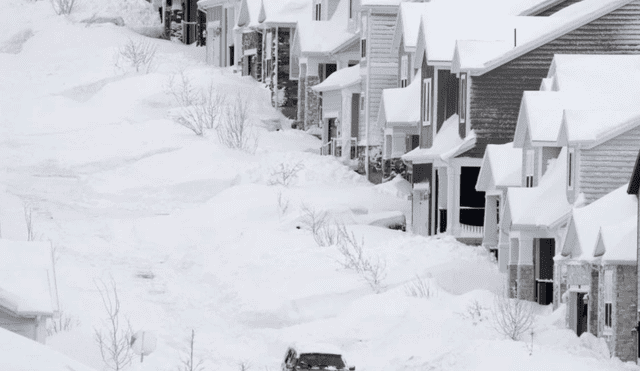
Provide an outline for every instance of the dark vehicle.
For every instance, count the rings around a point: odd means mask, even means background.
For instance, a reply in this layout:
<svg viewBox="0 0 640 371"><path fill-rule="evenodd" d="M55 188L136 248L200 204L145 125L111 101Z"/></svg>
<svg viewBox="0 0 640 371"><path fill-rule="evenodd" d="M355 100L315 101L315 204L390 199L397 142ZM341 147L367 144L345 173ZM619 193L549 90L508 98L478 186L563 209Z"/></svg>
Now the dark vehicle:
<svg viewBox="0 0 640 371"><path fill-rule="evenodd" d="M324 344L316 344L312 345L294 345L289 347L286 352L282 366L282 371L326 370L355 371L355 366L349 366L343 356L341 351L336 347Z"/></svg>

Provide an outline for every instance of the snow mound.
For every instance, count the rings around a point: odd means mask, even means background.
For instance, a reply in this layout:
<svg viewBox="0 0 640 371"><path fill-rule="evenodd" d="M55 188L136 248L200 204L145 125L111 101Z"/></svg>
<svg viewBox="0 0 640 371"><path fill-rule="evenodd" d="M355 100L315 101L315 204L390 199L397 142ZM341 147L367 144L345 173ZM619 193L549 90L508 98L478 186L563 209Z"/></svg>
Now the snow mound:
<svg viewBox="0 0 640 371"><path fill-rule="evenodd" d="M32 29L28 28L20 31L16 33L7 40L0 45L0 53L17 54L21 51L23 46L34 34Z"/></svg>
<svg viewBox="0 0 640 371"><path fill-rule="evenodd" d="M400 175L398 175L391 180L391 181L379 184L374 187L377 191L387 194L403 199L408 199L412 192L412 187L410 183Z"/></svg>

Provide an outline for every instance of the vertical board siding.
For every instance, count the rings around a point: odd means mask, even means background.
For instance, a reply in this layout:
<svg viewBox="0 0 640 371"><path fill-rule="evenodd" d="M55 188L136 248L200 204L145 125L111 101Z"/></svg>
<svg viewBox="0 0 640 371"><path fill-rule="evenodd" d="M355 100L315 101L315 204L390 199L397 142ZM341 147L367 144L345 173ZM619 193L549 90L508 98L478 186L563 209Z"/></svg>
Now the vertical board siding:
<svg viewBox="0 0 640 371"><path fill-rule="evenodd" d="M369 105L369 140L372 145L378 145L382 144L384 138L383 133L383 128L379 127L378 122L378 117L382 94L382 89L395 88L398 84L398 71L399 66L398 61L398 55L391 53L391 48L395 31L397 14L379 14L373 13L369 18L369 37L367 41L369 43L367 59L369 66L369 84L366 95ZM364 138L366 134L366 128L361 127L360 132L360 137Z"/></svg>
<svg viewBox="0 0 640 371"><path fill-rule="evenodd" d="M591 149L580 149L578 171L578 185L580 192L584 193L588 203L595 201L628 182L630 175L633 171L634 166L640 144L640 127L636 127L628 132L621 135Z"/></svg>
<svg viewBox="0 0 640 371"><path fill-rule="evenodd" d="M471 127L477 134L477 146L464 155L471 157L482 157L487 144L502 144L512 141L516 125L523 92L527 90L539 90L542 79L547 76L554 54L640 54L640 1L635 1L538 48L481 76L474 76L470 85L470 111Z"/></svg>

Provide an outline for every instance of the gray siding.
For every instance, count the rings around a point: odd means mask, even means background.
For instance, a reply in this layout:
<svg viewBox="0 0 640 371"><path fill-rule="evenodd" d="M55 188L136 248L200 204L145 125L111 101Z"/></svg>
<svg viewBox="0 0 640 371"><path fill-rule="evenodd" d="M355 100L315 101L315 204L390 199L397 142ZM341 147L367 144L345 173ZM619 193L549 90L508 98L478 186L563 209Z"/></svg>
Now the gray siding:
<svg viewBox="0 0 640 371"><path fill-rule="evenodd" d="M1 310L0 311L0 327L31 339L33 340L37 340L36 323L37 323L35 318L26 318L16 317Z"/></svg>
<svg viewBox="0 0 640 371"><path fill-rule="evenodd" d="M604 143L591 149L584 149L579 151L577 171L578 180L577 184L579 191L585 194L587 202L590 203L600 198L623 185L629 182L630 174L632 173L640 144L640 127L637 127Z"/></svg>

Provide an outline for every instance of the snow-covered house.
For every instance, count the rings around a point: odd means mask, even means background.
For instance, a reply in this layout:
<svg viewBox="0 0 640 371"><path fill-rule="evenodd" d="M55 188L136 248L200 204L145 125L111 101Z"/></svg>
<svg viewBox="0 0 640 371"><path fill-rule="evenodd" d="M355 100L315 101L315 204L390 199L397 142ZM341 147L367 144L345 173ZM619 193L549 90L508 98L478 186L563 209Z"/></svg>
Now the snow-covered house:
<svg viewBox="0 0 640 371"><path fill-rule="evenodd" d="M308 16L312 8L312 3L308 0L262 0L263 17L259 17L261 21L259 30L261 34L264 53L262 53L263 78L260 80L266 83L271 91L272 105L277 108L286 116L291 119L297 119L298 93L298 75L299 61L291 51L298 21Z"/></svg>
<svg viewBox="0 0 640 371"><path fill-rule="evenodd" d="M356 0L313 0L313 7L309 15L299 20L292 47L292 59L297 59L299 68L291 71L291 79L298 79L298 102L297 117L299 125L307 129L313 126L322 126L321 104L319 93L311 88L322 82L333 73L341 69L353 66L359 63L360 55L357 15L360 3ZM358 93L353 99L359 103L354 112L360 112L360 98Z"/></svg>
<svg viewBox="0 0 640 371"><path fill-rule="evenodd" d="M467 147L454 154L444 168L435 168L432 163L420 158L420 149L407 154L405 160L412 163L413 172L427 172L428 189L437 189L433 184L437 171L439 179L447 178L449 191L454 193L447 205L447 231L460 239L478 239L483 235L482 225L484 211L479 201L485 197L472 187L465 187L462 183L469 181L475 184L486 145L506 143L512 140L523 91L538 89L547 72L554 54L566 52L585 54L634 54L640 52L637 30L640 5L637 1L595 1L587 0L571 4L548 16L486 17L473 17L464 23L470 25L464 29L476 31L477 35L462 37L453 32L424 32L425 28L432 27L444 18L422 22L423 31L418 34L428 42L418 41L416 59L427 59L427 64L423 66L424 84L430 87L423 96L429 103L422 106L429 115L422 123L421 148L429 148L436 135L439 123L444 121L437 113L440 103L440 69L447 65L458 80L459 94L458 102L459 134L467 143ZM440 44L445 44L449 37L454 38L453 59L444 65L439 58L430 65L428 61L436 55L431 50ZM439 213L435 208L438 202L432 202L430 213L419 213L429 216L430 220L414 219L413 225L427 223L430 233L435 232ZM449 35L429 44L429 35Z"/></svg>
<svg viewBox="0 0 640 371"><path fill-rule="evenodd" d="M215 66L222 67L233 66L238 62L240 54L240 46L242 41L239 35L234 32L240 11L241 0L198 0L197 5L198 9L206 14L206 59L207 63Z"/></svg>
<svg viewBox="0 0 640 371"><path fill-rule="evenodd" d="M334 73L321 83L312 87L314 91L321 93L322 103L322 143L321 154L329 154L347 159L352 159L356 156L359 119L358 103L361 86L360 64L342 69Z"/></svg>
<svg viewBox="0 0 640 371"><path fill-rule="evenodd" d="M547 305L554 300L551 282L557 269L548 257L556 254L572 205L579 206L591 203L627 182L635 157L636 146L640 141L640 120L638 106L638 70L639 56L611 55L555 55L547 78L541 83L541 91L529 91L524 93L514 137L514 147L522 148L522 165L521 188L509 188L506 195L505 206L499 226L502 234L509 235L509 255L499 254L500 265L508 264L508 282L517 297ZM565 175L557 177L553 187L545 179L551 171L563 167ZM615 63L619 68L609 72L602 72L601 65ZM610 86L610 81L619 81L614 88Z"/></svg>
<svg viewBox="0 0 640 371"><path fill-rule="evenodd" d="M607 340L612 354L624 361L637 361L637 335L633 331L637 323L637 245L638 197L627 193L628 188L626 184L585 207L573 209L564 243L561 252L556 258L559 273L554 280L558 291L556 296L564 296L567 307L566 325L579 335L587 331Z"/></svg>
<svg viewBox="0 0 640 371"><path fill-rule="evenodd" d="M1 327L36 341L44 343L46 338L46 320L58 312L57 292L50 243L46 242L20 241L13 241L0 239L0 327Z"/></svg>
<svg viewBox="0 0 640 371"><path fill-rule="evenodd" d="M475 190L485 193L485 215L482 245L498 257L500 271L505 273L507 268L506 259L499 259L500 255L507 256L509 249L509 238L505 231L499 228L500 218L505 200L508 187L517 187L522 185L522 149L514 147L512 142L500 145L488 145L482 163Z"/></svg>

